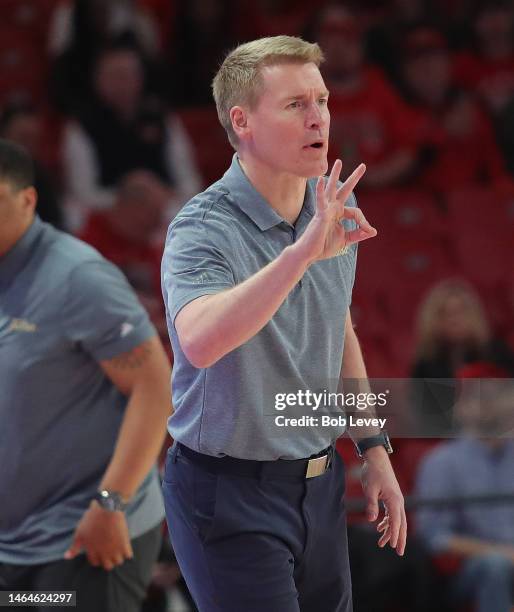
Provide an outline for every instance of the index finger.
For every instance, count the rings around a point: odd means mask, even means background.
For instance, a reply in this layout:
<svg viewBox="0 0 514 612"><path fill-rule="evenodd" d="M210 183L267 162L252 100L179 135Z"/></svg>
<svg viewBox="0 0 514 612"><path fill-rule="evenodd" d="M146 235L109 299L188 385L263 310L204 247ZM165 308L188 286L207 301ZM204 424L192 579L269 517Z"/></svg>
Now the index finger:
<svg viewBox="0 0 514 612"><path fill-rule="evenodd" d="M340 159L337 159L334 163L326 187L326 193L328 201L332 201L337 198L337 194L336 189L342 166L342 163Z"/></svg>
<svg viewBox="0 0 514 612"><path fill-rule="evenodd" d="M338 201L345 203L347 199L356 186L357 184L364 174L366 170L365 164L361 163L350 175L342 185L337 191L336 197Z"/></svg>

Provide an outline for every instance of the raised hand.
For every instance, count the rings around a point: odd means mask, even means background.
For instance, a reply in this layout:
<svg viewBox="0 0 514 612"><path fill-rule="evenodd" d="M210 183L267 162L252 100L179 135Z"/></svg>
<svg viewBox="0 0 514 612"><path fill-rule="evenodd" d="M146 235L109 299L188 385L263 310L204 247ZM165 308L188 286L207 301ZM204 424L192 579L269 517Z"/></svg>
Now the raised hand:
<svg viewBox="0 0 514 612"><path fill-rule="evenodd" d="M359 208L346 208L345 203L367 168L361 163L341 186L337 188L338 181L342 165L341 161L337 159L325 184L325 177L319 177L316 188L316 213L300 240L305 254L310 261L314 261L326 259L336 255L352 244L377 236L377 231L368 222ZM357 229L347 232L341 222L344 219L353 219L357 224Z"/></svg>

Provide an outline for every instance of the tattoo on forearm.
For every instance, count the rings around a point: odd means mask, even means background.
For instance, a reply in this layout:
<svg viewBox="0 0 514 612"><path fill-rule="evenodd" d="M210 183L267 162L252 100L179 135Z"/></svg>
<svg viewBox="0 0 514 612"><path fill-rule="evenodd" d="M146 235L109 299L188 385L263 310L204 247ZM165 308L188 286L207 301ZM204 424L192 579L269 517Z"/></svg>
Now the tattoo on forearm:
<svg viewBox="0 0 514 612"><path fill-rule="evenodd" d="M119 355L111 359L110 362L114 367L121 369L135 369L142 366L148 358L152 351L151 344L151 340L149 340L136 347L130 351Z"/></svg>

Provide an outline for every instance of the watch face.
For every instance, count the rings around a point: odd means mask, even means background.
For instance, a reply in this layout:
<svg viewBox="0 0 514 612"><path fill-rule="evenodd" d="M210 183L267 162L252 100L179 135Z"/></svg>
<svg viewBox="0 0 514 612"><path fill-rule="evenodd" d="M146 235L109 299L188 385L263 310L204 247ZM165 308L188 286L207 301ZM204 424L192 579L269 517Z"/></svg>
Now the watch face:
<svg viewBox="0 0 514 612"><path fill-rule="evenodd" d="M102 491L97 493L96 498L102 508L106 510L111 511L123 510L123 504L121 499L119 495L115 493L111 493L107 491Z"/></svg>

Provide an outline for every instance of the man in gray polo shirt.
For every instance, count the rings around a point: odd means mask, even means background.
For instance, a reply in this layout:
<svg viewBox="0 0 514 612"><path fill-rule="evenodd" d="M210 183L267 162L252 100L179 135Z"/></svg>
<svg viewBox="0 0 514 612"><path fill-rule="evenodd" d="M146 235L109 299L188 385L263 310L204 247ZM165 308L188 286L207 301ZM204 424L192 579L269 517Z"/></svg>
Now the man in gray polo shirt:
<svg viewBox="0 0 514 612"><path fill-rule="evenodd" d="M219 116L236 151L230 169L219 181L191 200L170 224L162 266L163 291L175 361L173 380L175 414L169 419L169 430L176 442L168 457L163 487L168 521L175 554L201 612L348 612L352 609L344 505L344 471L340 458L333 451L335 441L345 426L322 426L315 420L298 420L282 427L276 417L286 393L295 389L304 402L320 387L336 392L341 377L365 380L366 372L349 313L358 242L377 235L357 207L352 191L366 169L361 164L343 184L337 182L342 164L338 159L325 182L329 128L328 93L318 68L323 58L319 47L296 38L281 36L243 44L228 55L212 83ZM388 543L403 555L407 535L403 499L386 452L387 436L371 429L356 441L364 460L364 486L370 520L377 520L379 498L386 504L386 515L378 526L381 547Z"/></svg>
<svg viewBox="0 0 514 612"><path fill-rule="evenodd" d="M37 196L33 184L31 161L21 148L0 139L0 494L0 590L77 591L77 609L83 612L139 612L159 549L163 507L155 463L166 432L165 421L170 412L169 365L156 332L123 275L89 246L41 221L34 213Z"/></svg>

